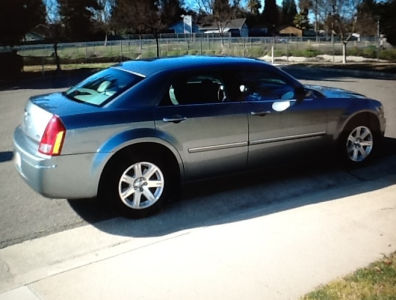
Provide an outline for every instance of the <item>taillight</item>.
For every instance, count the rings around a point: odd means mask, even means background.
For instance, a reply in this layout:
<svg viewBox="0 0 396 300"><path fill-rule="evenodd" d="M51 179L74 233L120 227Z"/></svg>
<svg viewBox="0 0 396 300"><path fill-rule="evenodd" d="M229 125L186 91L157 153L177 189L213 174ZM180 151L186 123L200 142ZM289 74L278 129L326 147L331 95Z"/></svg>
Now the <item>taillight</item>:
<svg viewBox="0 0 396 300"><path fill-rule="evenodd" d="M60 155L63 144L64 139L66 132L65 128L59 117L54 115L50 120L47 125L39 145L39 152L49 155L55 156Z"/></svg>

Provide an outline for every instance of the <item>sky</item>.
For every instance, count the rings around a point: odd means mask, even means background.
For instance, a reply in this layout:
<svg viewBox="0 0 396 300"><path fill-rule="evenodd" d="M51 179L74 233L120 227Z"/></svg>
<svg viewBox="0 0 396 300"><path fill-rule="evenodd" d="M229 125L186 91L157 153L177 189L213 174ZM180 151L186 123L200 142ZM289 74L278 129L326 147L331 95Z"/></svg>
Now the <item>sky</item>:
<svg viewBox="0 0 396 300"><path fill-rule="evenodd" d="M197 5L194 5L195 0L184 0L184 3L189 7L193 7ZM282 0L276 0L276 2L278 6L282 6ZM247 0L242 0L241 3L244 6L246 6ZM266 0L261 0L262 8L264 7L264 1ZM297 6L298 4L298 0L295 0L296 4Z"/></svg>

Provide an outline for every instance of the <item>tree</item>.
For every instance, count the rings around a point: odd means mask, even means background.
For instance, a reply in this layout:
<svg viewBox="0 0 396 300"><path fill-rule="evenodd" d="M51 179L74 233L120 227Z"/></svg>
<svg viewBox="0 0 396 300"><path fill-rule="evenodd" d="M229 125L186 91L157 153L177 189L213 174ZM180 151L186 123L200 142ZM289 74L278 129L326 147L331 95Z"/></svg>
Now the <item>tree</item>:
<svg viewBox="0 0 396 300"><path fill-rule="evenodd" d="M47 1L46 5L47 9L46 21L43 25L47 41L52 43L54 52L53 53L55 60L56 67L56 71L61 71L60 58L58 54L58 45L64 38L64 27L59 17L59 3L55 0Z"/></svg>
<svg viewBox="0 0 396 300"><path fill-rule="evenodd" d="M300 0L299 3L300 14L307 15L307 17L309 13L309 9L311 9L313 5L311 0Z"/></svg>
<svg viewBox="0 0 396 300"><path fill-rule="evenodd" d="M111 30L111 17L113 9L115 4L115 0L98 0L98 3L100 7L96 12L95 18L97 22L98 27L104 32L105 36L104 42L104 46L108 45L107 44L108 35Z"/></svg>
<svg viewBox="0 0 396 300"><path fill-rule="evenodd" d="M247 7L250 13L257 16L261 7L261 2L258 0L248 0Z"/></svg>
<svg viewBox="0 0 396 300"><path fill-rule="evenodd" d="M339 36L342 42L343 48L343 63L346 63L346 57L347 45L352 36L355 31L357 18L357 10L362 0L329 0L331 1L326 1L321 5L320 10L322 11L322 15L326 15L325 22L331 31L332 35L334 31Z"/></svg>
<svg viewBox="0 0 396 300"><path fill-rule="evenodd" d="M77 41L85 40L89 39L94 30L93 23L93 19L95 12L102 9L102 8L97 0L59 0L59 12L62 24L64 25L65 35L68 40Z"/></svg>
<svg viewBox="0 0 396 300"><path fill-rule="evenodd" d="M230 21L236 17L236 16L241 10L239 5L240 0L233 0L231 4L229 0L196 0L196 6L200 9L201 19L204 23L213 23L217 26L219 33L223 36L225 30ZM223 40L222 43L223 46Z"/></svg>
<svg viewBox="0 0 396 300"><path fill-rule="evenodd" d="M221 35L223 35L225 29L229 23L235 16L235 11L234 7L231 6L228 0L214 0L213 5L213 18L218 28Z"/></svg>
<svg viewBox="0 0 396 300"><path fill-rule="evenodd" d="M164 24L168 27L172 26L174 24L179 21L180 21L181 15L186 14L185 10L182 7L182 3L178 0L160 0L160 5L161 19Z"/></svg>
<svg viewBox="0 0 396 300"><path fill-rule="evenodd" d="M304 30L308 29L309 25L309 20L307 15L303 13L297 13L294 18L293 23L295 26L296 27L302 30Z"/></svg>
<svg viewBox="0 0 396 300"><path fill-rule="evenodd" d="M140 35L145 34L153 34L156 41L157 49L157 58L160 54L159 47L159 33L168 27L163 21L160 7L158 2L154 0L116 0L116 2L112 17L112 21L115 27L123 32L136 33Z"/></svg>
<svg viewBox="0 0 396 300"><path fill-rule="evenodd" d="M266 24L269 28L269 32L273 34L274 34L277 26L278 26L279 22L279 13L277 5L275 0L265 0L264 10L262 14L262 18L265 25Z"/></svg>
<svg viewBox="0 0 396 300"><path fill-rule="evenodd" d="M372 0L363 0L360 4L357 9L356 30L359 34L366 36L375 36L377 33L377 22L375 17L375 13L377 9L376 1Z"/></svg>
<svg viewBox="0 0 396 300"><path fill-rule="evenodd" d="M283 0L282 3L282 24L286 25L290 25L293 24L294 19L297 13L297 10L296 5L294 0Z"/></svg>
<svg viewBox="0 0 396 300"><path fill-rule="evenodd" d="M309 0L300 0L299 3L299 13L295 15L293 22L297 28L304 30L308 29L309 27L309 17L308 19L309 10L312 6L312 2Z"/></svg>
<svg viewBox="0 0 396 300"><path fill-rule="evenodd" d="M380 28L379 29L380 32L385 34L387 41L393 45L396 45L396 28L395 24L396 8L396 0L388 0L387 2L383 3L378 3L378 7L377 14L378 19Z"/></svg>
<svg viewBox="0 0 396 300"><path fill-rule="evenodd" d="M39 24L45 23L45 16L46 14L45 7L42 0L3 0L0 12L0 44L13 46L21 42L25 35L27 33Z"/></svg>

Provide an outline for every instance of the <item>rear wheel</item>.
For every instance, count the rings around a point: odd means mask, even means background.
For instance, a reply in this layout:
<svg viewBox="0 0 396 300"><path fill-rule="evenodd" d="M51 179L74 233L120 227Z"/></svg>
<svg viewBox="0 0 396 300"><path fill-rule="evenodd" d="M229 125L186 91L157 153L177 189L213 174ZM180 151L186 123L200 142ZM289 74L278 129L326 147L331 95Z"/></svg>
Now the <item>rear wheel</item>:
<svg viewBox="0 0 396 300"><path fill-rule="evenodd" d="M122 214L128 217L138 218L147 216L159 210L168 197L173 181L171 177L172 173L169 167L159 159L155 158L155 156L131 153L130 155L125 155L116 159L107 170L101 183L100 195L104 200L113 202Z"/></svg>

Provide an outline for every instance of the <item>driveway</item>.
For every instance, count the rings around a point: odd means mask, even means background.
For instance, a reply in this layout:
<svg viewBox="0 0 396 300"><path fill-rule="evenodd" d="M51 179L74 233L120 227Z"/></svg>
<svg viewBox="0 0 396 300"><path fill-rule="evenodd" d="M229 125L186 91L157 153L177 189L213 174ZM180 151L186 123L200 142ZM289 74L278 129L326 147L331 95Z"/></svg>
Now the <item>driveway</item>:
<svg viewBox="0 0 396 300"><path fill-rule="evenodd" d="M330 158L320 156L282 167L277 170L256 171L188 185L184 188L182 200L170 204L164 212L147 221L141 220L129 220L130 224L136 229L135 236L153 236L165 234L185 228L192 228L208 221L216 223L218 219L242 212L246 209L259 209L264 205L273 202L285 201L297 195L308 195L314 192L335 187L346 187L360 181L365 185L371 181L395 173L396 133L396 81L384 78L379 79L374 76L359 76L354 73L318 70L310 68L302 69L290 67L286 69L305 83L318 84L347 88L381 100L384 104L388 124L386 134L387 138L383 155L371 163L368 169L349 170ZM44 93L63 90L76 80L67 78L62 80L42 79L25 82L11 89L0 91L0 184L1 188L0 203L0 249L17 243L61 231L114 218L115 214L90 199L71 201L46 199L35 193L17 175L12 162L12 132L22 118L24 104L29 96ZM158 227L157 223L164 224Z"/></svg>

